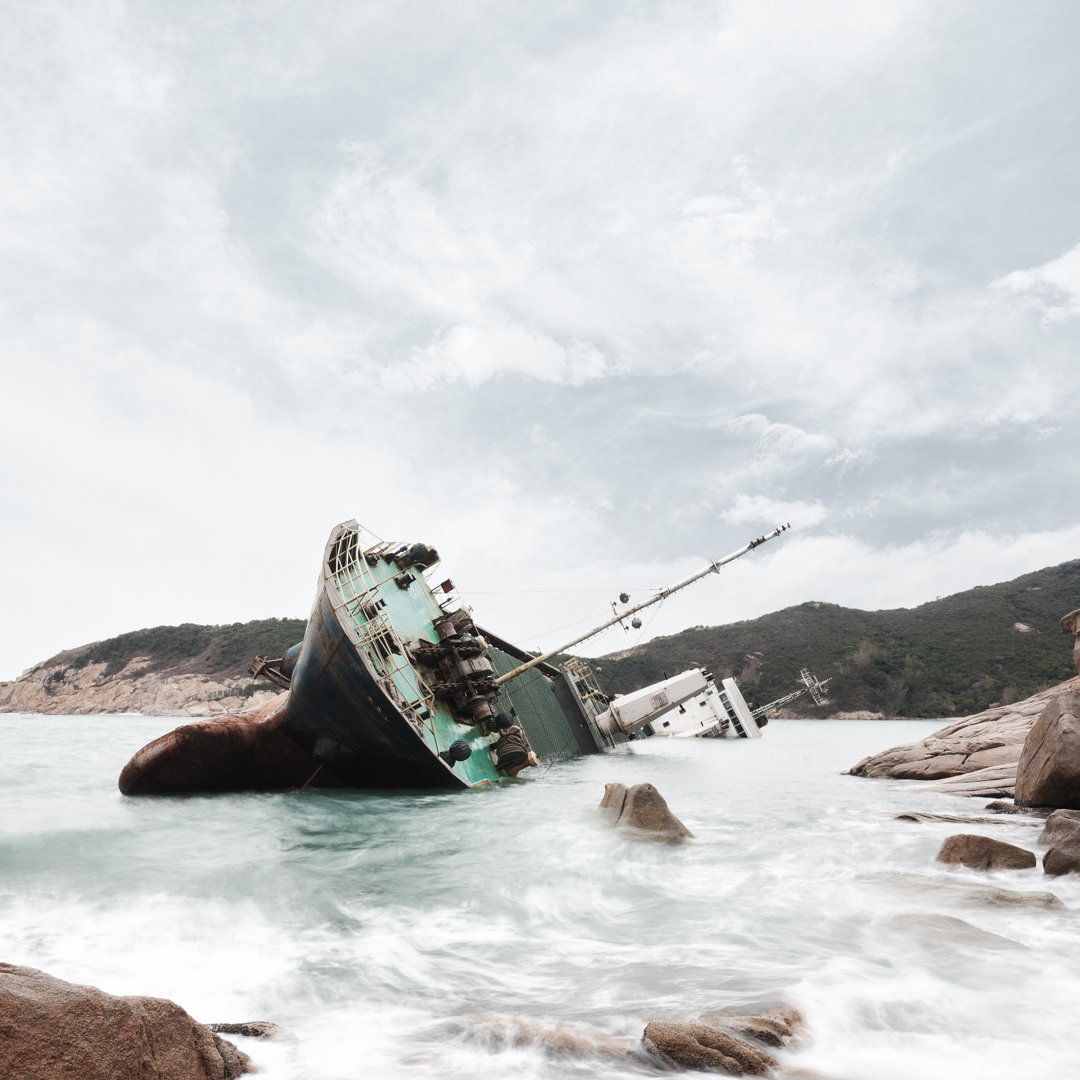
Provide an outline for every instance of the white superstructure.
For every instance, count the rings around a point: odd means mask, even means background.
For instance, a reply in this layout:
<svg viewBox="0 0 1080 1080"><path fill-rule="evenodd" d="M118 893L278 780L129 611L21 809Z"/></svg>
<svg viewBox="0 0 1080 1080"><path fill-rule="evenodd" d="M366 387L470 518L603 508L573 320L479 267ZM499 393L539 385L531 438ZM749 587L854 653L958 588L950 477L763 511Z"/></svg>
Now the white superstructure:
<svg viewBox="0 0 1080 1080"><path fill-rule="evenodd" d="M655 735L686 737L760 737L762 731L733 678L724 679L719 687L706 669L696 668L612 699L606 711L597 717L597 724L604 733L610 735L620 731L628 735L638 732L648 725Z"/></svg>

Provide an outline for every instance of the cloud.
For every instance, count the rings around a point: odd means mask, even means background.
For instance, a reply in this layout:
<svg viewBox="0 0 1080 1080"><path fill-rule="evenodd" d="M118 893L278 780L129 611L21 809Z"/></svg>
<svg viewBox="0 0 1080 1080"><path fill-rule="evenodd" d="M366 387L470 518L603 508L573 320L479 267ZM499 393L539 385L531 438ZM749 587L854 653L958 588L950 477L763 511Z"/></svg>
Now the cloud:
<svg viewBox="0 0 1080 1080"><path fill-rule="evenodd" d="M731 524L753 524L770 523L774 525L796 522L802 527L811 528L828 518L828 510L821 503L799 501L785 502L765 496L740 493L736 498L733 505L721 515L723 520Z"/></svg>
<svg viewBox="0 0 1080 1080"><path fill-rule="evenodd" d="M409 360L383 370L383 385L396 389L427 389L459 378L473 388L500 374L514 374L538 380L575 386L605 374L605 360L599 350L589 343L575 340L561 344L546 336L515 326L466 326L458 325L445 332L432 344L414 350Z"/></svg>
<svg viewBox="0 0 1080 1080"><path fill-rule="evenodd" d="M877 598L891 563L918 551L943 570L937 592L1010 561L972 536L1017 536L1013 562L1061 548L1021 542L1023 534L1065 536L1076 518L1072 459L1056 445L1080 388L1077 256L1059 238L1080 236L1080 160L1058 129L1080 95L1073 7L1050 0L1035 21L1005 6L835 0L809 7L771 0L551 6L329 3L316 11L248 2L71 6L45 1L11 11L0 73L0 224L7 417L0 439L7 539L0 588L12 611L5 654L14 663L142 622L304 613L316 555L332 523L355 515L383 534L430 539L470 582L494 591L538 579L560 589L670 583L719 550L737 548L776 511L805 529L791 546L823 586ZM79 610L58 629L24 588L28 566L62 564L77 520ZM518 601L495 602L490 622L514 635L596 614L563 593L529 614ZM743 610L803 594L799 565L771 584L756 578ZM722 622L727 607L667 604L650 632L671 619ZM233 577L234 554L257 534L247 581ZM826 574L827 551L848 577Z"/></svg>
<svg viewBox="0 0 1080 1080"><path fill-rule="evenodd" d="M1080 315L1080 244L1060 256L1035 268L1015 271L991 283L990 288L1012 296L1023 305L1039 312L1045 324L1065 322Z"/></svg>

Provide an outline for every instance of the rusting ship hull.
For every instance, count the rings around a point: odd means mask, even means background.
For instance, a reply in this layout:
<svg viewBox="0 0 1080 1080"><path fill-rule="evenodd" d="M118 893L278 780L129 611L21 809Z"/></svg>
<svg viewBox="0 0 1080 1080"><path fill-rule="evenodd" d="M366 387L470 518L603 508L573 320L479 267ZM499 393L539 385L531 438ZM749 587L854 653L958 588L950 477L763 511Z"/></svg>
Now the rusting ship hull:
<svg viewBox="0 0 1080 1080"><path fill-rule="evenodd" d="M313 606L284 711L284 731L317 762L351 786L362 788L460 788L469 782L427 745L419 732L404 716L348 635L324 585Z"/></svg>
<svg viewBox="0 0 1080 1080"><path fill-rule="evenodd" d="M124 795L152 795L295 789L304 786L321 766L284 732L286 694L246 711L184 725L148 743L132 757L121 773L117 784ZM330 770L321 770L321 786L337 786L338 782Z"/></svg>
<svg viewBox="0 0 1080 1080"><path fill-rule="evenodd" d="M608 701L584 661L570 659L557 671L544 661L710 573L782 532L785 525L648 599L628 608L558 649L532 656L497 638L486 639L456 595L452 581L431 577L440 556L425 544L401 545L380 540L352 520L334 527L323 552L320 580L303 642L274 662L258 656L250 670L288 690L266 713L256 710L180 728L139 751L121 774L121 789L128 794L337 786L400 789L456 789L490 785L546 760L612 749L626 735L601 731L597 717Z"/></svg>

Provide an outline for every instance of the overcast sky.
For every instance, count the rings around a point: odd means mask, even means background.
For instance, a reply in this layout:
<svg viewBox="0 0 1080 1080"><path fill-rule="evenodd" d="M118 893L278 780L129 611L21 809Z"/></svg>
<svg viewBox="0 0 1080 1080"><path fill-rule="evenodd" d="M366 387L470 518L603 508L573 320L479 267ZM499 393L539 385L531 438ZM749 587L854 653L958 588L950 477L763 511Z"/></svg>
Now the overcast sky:
<svg viewBox="0 0 1080 1080"><path fill-rule="evenodd" d="M8 4L0 47L2 678L60 650L148 625L307 615L328 530L353 516L383 537L431 542L481 623L529 648L555 645L602 614L620 588L640 599L785 520L793 530L664 605L639 633L609 632L592 647L598 654L694 624L717 625L814 599L867 608L909 606L1080 555L1077 406L1080 396L1080 7L1072 0L620 2L149 2Z"/></svg>

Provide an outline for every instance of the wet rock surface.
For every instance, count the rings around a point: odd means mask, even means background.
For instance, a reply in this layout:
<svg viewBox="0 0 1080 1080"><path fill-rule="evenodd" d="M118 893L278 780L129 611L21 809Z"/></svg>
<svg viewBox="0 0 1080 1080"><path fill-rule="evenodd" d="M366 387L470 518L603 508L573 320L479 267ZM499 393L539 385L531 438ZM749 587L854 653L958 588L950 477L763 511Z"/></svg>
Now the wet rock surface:
<svg viewBox="0 0 1080 1080"><path fill-rule="evenodd" d="M699 1017L699 1022L727 1030L737 1035L754 1039L771 1047L780 1048L797 1040L805 1032L805 1021L800 1011L792 1007L779 1007L745 1014L712 1014Z"/></svg>
<svg viewBox="0 0 1080 1080"><path fill-rule="evenodd" d="M1050 876L1060 876L1065 874L1080 873L1080 836L1056 844L1043 856L1043 865L1044 873Z"/></svg>
<svg viewBox="0 0 1080 1080"><path fill-rule="evenodd" d="M1037 862L1035 854L1023 848L992 838L974 834L955 834L945 840L936 858L940 863L957 864L979 870L1016 870L1033 868Z"/></svg>
<svg viewBox="0 0 1080 1080"><path fill-rule="evenodd" d="M735 1035L701 1022L655 1021L648 1023L642 1040L648 1050L687 1069L717 1072L736 1076L749 1075L766 1076L779 1068L779 1062L768 1052Z"/></svg>
<svg viewBox="0 0 1080 1080"><path fill-rule="evenodd" d="M503 1050L510 1047L534 1045L553 1053L575 1056L588 1056L614 1058L628 1058L637 1055L639 1039L616 1036L582 1023L498 1015L482 1015L440 1025L439 1031L447 1031L483 1041L492 1050Z"/></svg>
<svg viewBox="0 0 1080 1080"><path fill-rule="evenodd" d="M1012 801L998 800L986 804L984 809L994 814L1001 815L1020 815L1033 821L1040 818L1044 819L1052 812L1051 808L1029 807L1019 807Z"/></svg>
<svg viewBox="0 0 1080 1080"><path fill-rule="evenodd" d="M931 913L907 913L891 917L888 921L889 928L918 939L925 945L936 950L947 949L967 949L973 947L990 948L1014 951L1022 951L1028 948L1021 943L982 929L961 918Z"/></svg>
<svg viewBox="0 0 1080 1080"><path fill-rule="evenodd" d="M1046 705L1025 741L1017 772L1015 800L1019 806L1051 806L1057 808L1080 809L1080 691L1070 690L1057 695Z"/></svg>
<svg viewBox="0 0 1080 1080"><path fill-rule="evenodd" d="M165 999L109 995L95 988L69 983L32 968L0 963L0 1076L14 1080L231 1080L253 1070L249 1057L188 1015L179 1005Z"/></svg>
<svg viewBox="0 0 1080 1080"><path fill-rule="evenodd" d="M599 807L612 825L619 828L630 828L668 842L679 842L693 835L689 829L672 813L663 797L653 785L648 783L636 784L629 788L620 783L607 783Z"/></svg>
<svg viewBox="0 0 1080 1080"><path fill-rule="evenodd" d="M255 1038L261 1038L282 1041L296 1041L296 1036L287 1029L273 1023L262 1021L250 1021L235 1023L216 1023L205 1025L213 1032L220 1034L229 1034Z"/></svg>
<svg viewBox="0 0 1080 1080"><path fill-rule="evenodd" d="M1029 892L1006 889L990 885L953 880L944 875L933 876L899 871L877 871L862 875L862 879L893 887L906 893L913 894L937 895L946 900L952 899L961 904L977 903L993 907L1025 907L1057 910L1065 908L1063 902L1053 893L1042 891Z"/></svg>
<svg viewBox="0 0 1080 1080"><path fill-rule="evenodd" d="M1042 861L1044 872L1050 876L1059 876L1070 873L1080 873L1080 811L1061 809L1049 814L1038 842L1049 845L1049 849L1045 854Z"/></svg>
<svg viewBox="0 0 1080 1080"><path fill-rule="evenodd" d="M1041 833L1038 838L1039 843L1051 845L1075 836L1080 837L1080 811L1062 809L1053 811L1046 819Z"/></svg>
<svg viewBox="0 0 1080 1080"><path fill-rule="evenodd" d="M970 815L955 815L929 812L910 811L895 815L897 820L917 822L936 822L996 825L1004 823L1001 817ZM1006 823L1010 825L1022 824L1035 826L1040 823L1036 820L1018 822L1010 821Z"/></svg>

